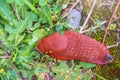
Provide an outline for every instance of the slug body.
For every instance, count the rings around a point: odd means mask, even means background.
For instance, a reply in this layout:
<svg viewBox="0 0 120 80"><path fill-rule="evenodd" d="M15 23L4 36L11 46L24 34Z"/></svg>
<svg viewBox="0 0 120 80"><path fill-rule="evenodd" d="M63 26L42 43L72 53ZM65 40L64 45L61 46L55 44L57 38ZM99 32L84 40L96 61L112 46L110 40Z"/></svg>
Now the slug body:
<svg viewBox="0 0 120 80"><path fill-rule="evenodd" d="M107 56L111 57L112 58L110 55L110 53L107 47L105 46L101 43L96 40L82 34L76 32L70 31L65 31L63 35L60 34L56 32L53 34L45 38L40 41L39 42L37 46L38 51L43 53L43 54L47 52L47 54L54 58L61 60L78 60L82 61L87 62L98 64L105 64L110 63L107 60Z"/></svg>

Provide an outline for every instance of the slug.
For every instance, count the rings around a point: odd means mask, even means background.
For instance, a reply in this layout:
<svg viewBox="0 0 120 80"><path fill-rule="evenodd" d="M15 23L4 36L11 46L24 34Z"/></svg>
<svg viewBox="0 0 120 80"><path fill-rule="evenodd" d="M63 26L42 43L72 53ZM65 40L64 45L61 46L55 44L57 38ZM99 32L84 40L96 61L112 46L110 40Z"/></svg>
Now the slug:
<svg viewBox="0 0 120 80"><path fill-rule="evenodd" d="M101 65L104 64L106 64L112 62L114 59L112 55L111 55L109 50L105 45L101 43L96 40L82 34L72 31L65 31L62 35L57 32L56 32L49 36L39 41L37 45L37 50L42 53L44 54L46 53L52 57L59 60L79 60L84 62L88 62Z"/></svg>

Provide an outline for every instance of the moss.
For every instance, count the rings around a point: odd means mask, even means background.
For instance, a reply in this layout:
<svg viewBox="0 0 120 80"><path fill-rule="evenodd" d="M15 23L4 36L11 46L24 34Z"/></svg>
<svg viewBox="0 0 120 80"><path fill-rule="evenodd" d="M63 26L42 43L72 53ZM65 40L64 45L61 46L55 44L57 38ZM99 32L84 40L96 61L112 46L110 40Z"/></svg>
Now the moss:
<svg viewBox="0 0 120 80"><path fill-rule="evenodd" d="M102 42L103 37L104 33L101 31L97 31L97 32L92 34L92 38L93 38L99 41L100 42Z"/></svg>
<svg viewBox="0 0 120 80"><path fill-rule="evenodd" d="M96 5L93 10L91 17L95 20L97 19L100 20L108 20L112 14L111 13L109 10L109 8L102 8L101 6L99 9L97 5ZM87 2L85 2L83 3L84 7L82 12L84 15L88 15L86 14L88 13L90 9ZM105 12L105 13L104 14L104 12Z"/></svg>
<svg viewBox="0 0 120 80"><path fill-rule="evenodd" d="M110 49L111 54L114 56L115 60L113 63L101 66L96 67L96 72L99 76L103 77L108 80L114 80L115 78L119 78L120 80L120 44L119 46L111 48ZM109 6L108 8L104 7L105 6L99 7L95 6L92 13L91 18L92 16L93 20L105 20L109 22L109 18L110 19L112 14L109 9ZM116 44L116 36L117 36L115 31L110 31L109 29L107 36L105 40L105 45L109 45L108 46ZM96 33L92 33L91 37L99 41L100 42L102 42L105 32L106 31L102 31L97 29L96 31L97 31ZM84 8L82 14L83 12L83 21L84 21L86 17L88 12L89 12L90 8L88 5L88 3L83 1L84 3ZM93 26L93 21L92 23L89 19L88 26L91 26L91 23ZM120 16L120 9L118 9L117 16ZM112 10L114 11L115 6L114 5ZM97 78L96 80L102 80L98 78ZM118 20L120 20L119 18Z"/></svg>
<svg viewBox="0 0 120 80"><path fill-rule="evenodd" d="M119 74L120 70L120 63L119 65L120 61L120 53L119 55L120 49L120 44L118 47L114 47L110 49L110 51L114 57L115 59L115 61L113 63L102 66L97 67L96 71L97 69L96 73L101 76L108 80L114 80L116 78L120 78L120 72ZM111 31L110 31L109 35L106 37L105 44L111 46L109 45L114 45L116 42L116 36L117 36L115 32ZM102 42L103 36L104 36L104 32L100 31L97 31L96 35L95 33L93 34L92 35L93 38L101 42ZM98 77L97 80L100 80Z"/></svg>

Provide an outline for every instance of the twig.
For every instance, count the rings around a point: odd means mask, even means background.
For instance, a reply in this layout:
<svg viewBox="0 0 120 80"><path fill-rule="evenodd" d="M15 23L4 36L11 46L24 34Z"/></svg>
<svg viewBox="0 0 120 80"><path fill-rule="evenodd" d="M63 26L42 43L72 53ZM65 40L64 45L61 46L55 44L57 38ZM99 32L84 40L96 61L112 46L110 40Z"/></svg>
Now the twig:
<svg viewBox="0 0 120 80"><path fill-rule="evenodd" d="M117 22L118 27L120 27L120 24L118 19L115 18L118 18L117 15L114 17L116 20L116 24Z"/></svg>
<svg viewBox="0 0 120 80"><path fill-rule="evenodd" d="M107 48L117 47L120 42L117 42L115 45L107 46Z"/></svg>
<svg viewBox="0 0 120 80"><path fill-rule="evenodd" d="M90 21L95 22L95 20L91 17L89 18L92 20Z"/></svg>
<svg viewBox="0 0 120 80"><path fill-rule="evenodd" d="M13 9L15 13L15 15L19 21L23 21L22 20L19 15L17 10L13 4L11 4L11 6Z"/></svg>
<svg viewBox="0 0 120 80"><path fill-rule="evenodd" d="M105 32L104 37L102 42L103 44L107 35L107 33L109 29L109 27L112 22L113 17L115 16L120 4L120 0L119 1L111 17L108 24L106 29Z"/></svg>
<svg viewBox="0 0 120 80"><path fill-rule="evenodd" d="M9 60L11 65L16 72L18 76L21 80L23 80L20 75L19 72L18 72L16 67L11 60L10 57L8 57L8 61ZM7 50L1 40L0 43L0 44L5 53L6 56L9 56L9 54L7 51Z"/></svg>
<svg viewBox="0 0 120 80"><path fill-rule="evenodd" d="M92 12L97 0L94 0L93 4L87 17L83 25L80 29L79 33L81 33L83 30L89 19L92 13Z"/></svg>
<svg viewBox="0 0 120 80"><path fill-rule="evenodd" d="M100 27L96 26L94 27L93 27L81 32L82 33L88 32L92 29L95 29ZM105 21L100 24L102 25L106 23L107 22Z"/></svg>
<svg viewBox="0 0 120 80"><path fill-rule="evenodd" d="M68 13L68 15L75 6L76 6L79 1L80 0L77 0L72 6Z"/></svg>
<svg viewBox="0 0 120 80"><path fill-rule="evenodd" d="M120 16L116 18L111 22L114 22L119 19L120 19Z"/></svg>
<svg viewBox="0 0 120 80"><path fill-rule="evenodd" d="M93 72L91 73L93 74L102 80L108 80L100 76Z"/></svg>
<svg viewBox="0 0 120 80"><path fill-rule="evenodd" d="M0 56L1 59L6 59L10 57L11 56L4 55L2 56Z"/></svg>

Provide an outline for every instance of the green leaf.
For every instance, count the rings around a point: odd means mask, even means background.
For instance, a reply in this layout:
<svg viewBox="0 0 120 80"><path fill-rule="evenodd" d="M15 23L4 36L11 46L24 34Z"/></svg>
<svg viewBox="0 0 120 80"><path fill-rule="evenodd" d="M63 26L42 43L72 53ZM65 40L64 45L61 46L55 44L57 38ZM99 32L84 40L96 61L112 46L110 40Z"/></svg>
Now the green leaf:
<svg viewBox="0 0 120 80"><path fill-rule="evenodd" d="M23 6L24 5L24 1L22 0L15 0L15 3L19 6Z"/></svg>
<svg viewBox="0 0 120 80"><path fill-rule="evenodd" d="M53 66L53 70L57 72L57 71L62 72L66 72L64 71L68 70L69 67L67 65L65 61L60 61L59 60L60 64L59 66Z"/></svg>
<svg viewBox="0 0 120 80"><path fill-rule="evenodd" d="M97 20L93 23L95 23L95 25L99 27L100 26L102 22L98 20Z"/></svg>
<svg viewBox="0 0 120 80"><path fill-rule="evenodd" d="M39 3L39 0L33 0L34 3Z"/></svg>
<svg viewBox="0 0 120 80"><path fill-rule="evenodd" d="M29 8L34 11L39 17L40 13L29 1L30 0L24 0L25 4L29 6L27 7L31 7Z"/></svg>
<svg viewBox="0 0 120 80"><path fill-rule="evenodd" d="M0 67L6 67L7 69L7 65L9 68L11 66L8 60L6 59L0 59Z"/></svg>
<svg viewBox="0 0 120 80"><path fill-rule="evenodd" d="M28 64L24 62L20 63L23 64L21 65L27 69L33 69L31 68L33 67Z"/></svg>
<svg viewBox="0 0 120 80"><path fill-rule="evenodd" d="M59 34L63 34L64 32L64 30L59 30L58 32Z"/></svg>
<svg viewBox="0 0 120 80"><path fill-rule="evenodd" d="M42 73L49 72L49 70L46 66L45 64L37 64L40 66L36 66L35 70L35 74L38 75Z"/></svg>
<svg viewBox="0 0 120 80"><path fill-rule="evenodd" d="M20 44L21 41L25 38L25 34L21 35L17 34L15 37L15 45L16 47L19 43Z"/></svg>
<svg viewBox="0 0 120 80"><path fill-rule="evenodd" d="M109 28L111 30L115 30L116 26L116 24L111 24Z"/></svg>
<svg viewBox="0 0 120 80"><path fill-rule="evenodd" d="M5 33L1 27L0 28L0 37L5 37Z"/></svg>
<svg viewBox="0 0 120 80"><path fill-rule="evenodd" d="M35 25L29 29L32 31L40 27L40 23L35 23Z"/></svg>
<svg viewBox="0 0 120 80"><path fill-rule="evenodd" d="M21 55L19 56L31 56L32 54L30 51L31 49L29 45L28 47L26 47L23 49L21 49L19 54Z"/></svg>
<svg viewBox="0 0 120 80"><path fill-rule="evenodd" d="M32 56L28 55L29 56L22 56L22 55L16 58L19 58L17 59L18 63L21 62L25 61L23 62L30 62L28 63L32 62L33 59Z"/></svg>
<svg viewBox="0 0 120 80"><path fill-rule="evenodd" d="M28 80L33 80L31 79L33 75L34 76L35 75L34 70L35 69L30 69L28 70L27 68L27 70L23 67L21 70L22 73L25 78L28 78Z"/></svg>
<svg viewBox="0 0 120 80"><path fill-rule="evenodd" d="M39 0L39 4L42 6L45 6L47 4L47 0Z"/></svg>
<svg viewBox="0 0 120 80"><path fill-rule="evenodd" d="M58 31L58 32L63 29L63 26L61 25L57 25L56 27L56 31Z"/></svg>
<svg viewBox="0 0 120 80"><path fill-rule="evenodd" d="M30 18L30 15L26 17L26 19L19 23L20 24L15 26L17 26L16 33L20 33L20 34L28 27L29 23L28 22Z"/></svg>
<svg viewBox="0 0 120 80"><path fill-rule="evenodd" d="M17 74L15 70L8 70L7 72L10 78L10 79L15 80L17 80Z"/></svg>
<svg viewBox="0 0 120 80"><path fill-rule="evenodd" d="M45 15L41 15L40 22L44 24L46 23L47 25L48 20L46 16Z"/></svg>
<svg viewBox="0 0 120 80"><path fill-rule="evenodd" d="M63 26L61 25L57 25L55 29L56 29L57 32L59 32L59 34L63 34L64 33Z"/></svg>
<svg viewBox="0 0 120 80"><path fill-rule="evenodd" d="M29 16L29 19L27 21L27 27L28 29L34 26L31 26L34 24L32 23L37 21L37 17L38 17L35 13L31 12L26 12L25 15L26 20Z"/></svg>
<svg viewBox="0 0 120 80"><path fill-rule="evenodd" d="M32 42L30 43L34 43L40 40L46 36L47 34L47 32L43 29L38 29L34 31L32 35Z"/></svg>
<svg viewBox="0 0 120 80"><path fill-rule="evenodd" d="M1 48L0 50L0 55L3 54L4 54L4 52Z"/></svg>
<svg viewBox="0 0 120 80"><path fill-rule="evenodd" d="M79 66L85 68L92 68L96 66L96 64L89 63L85 62L80 62Z"/></svg>
<svg viewBox="0 0 120 80"><path fill-rule="evenodd" d="M4 0L8 3L12 3L16 0Z"/></svg>
<svg viewBox="0 0 120 80"><path fill-rule="evenodd" d="M14 19L13 13L11 12L9 8L10 6L5 4L4 0L0 0L0 15L4 18L10 22L11 21Z"/></svg>
<svg viewBox="0 0 120 80"><path fill-rule="evenodd" d="M14 29L12 28L13 27L7 24L6 26L5 24L5 31L9 33L10 34L12 34L14 31Z"/></svg>
<svg viewBox="0 0 120 80"><path fill-rule="evenodd" d="M51 15L50 6L48 5L44 5L46 6L41 6L42 11L43 13L47 18L51 27L53 26L53 20Z"/></svg>
<svg viewBox="0 0 120 80"><path fill-rule="evenodd" d="M26 19L29 15L29 21L28 19L29 23L28 21L29 24L33 22L36 22L37 21L37 17L38 17L35 13L31 12L27 12L26 10L25 17Z"/></svg>
<svg viewBox="0 0 120 80"><path fill-rule="evenodd" d="M81 80L91 80L91 78L90 74L86 73L85 74L82 78Z"/></svg>
<svg viewBox="0 0 120 80"><path fill-rule="evenodd" d="M6 28L6 30L8 30L9 33L11 33L11 35L9 35L7 39L9 41L13 42L13 40L17 37L17 38L20 38L20 34L23 33L27 28L28 27L29 23L28 23L29 17L31 16L29 15L26 19L20 22L19 22L15 24L16 28L13 31L11 26L7 26L8 27L8 29ZM20 41L20 39L19 39L19 41L17 40L17 44L14 44L14 45L18 45ZM25 37L25 34L21 37L21 40ZM9 29L9 30L8 29ZM11 31L10 30L11 30ZM19 36L18 36L19 35ZM16 43L16 42L15 42ZM12 43L13 44L13 43Z"/></svg>

